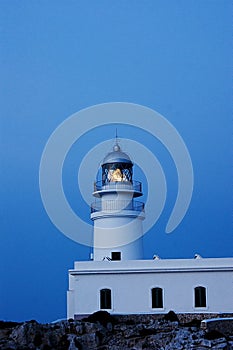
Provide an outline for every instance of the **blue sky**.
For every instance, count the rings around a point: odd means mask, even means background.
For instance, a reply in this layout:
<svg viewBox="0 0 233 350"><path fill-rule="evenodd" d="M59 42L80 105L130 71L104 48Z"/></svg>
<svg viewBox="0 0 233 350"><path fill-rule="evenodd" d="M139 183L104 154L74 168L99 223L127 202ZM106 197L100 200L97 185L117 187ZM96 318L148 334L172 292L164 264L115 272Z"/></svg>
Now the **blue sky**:
<svg viewBox="0 0 233 350"><path fill-rule="evenodd" d="M193 197L187 214L174 233L167 235L164 230L175 199L177 188L177 178L173 163L165 149L156 139L140 130L119 126L119 137L131 138L145 145L158 157L166 174L168 186L168 194L164 211L156 224L144 237L145 258L151 258L155 252L164 258L192 258L196 252L205 257L223 257L232 256L233 239L232 234L232 94L232 27L231 22L232 2L227 0L210 0L86 1L69 0L31 1L1 0L0 5L1 43L1 198L1 250L0 319L11 320L23 320L36 319L41 322L48 322L66 315L67 270L73 267L74 260L88 260L89 249L68 239L54 227L44 209L39 192L39 164L44 147L49 137L56 127L72 114L84 108L100 103L118 101L135 103L147 106L159 112L171 122L183 138L192 158L195 180ZM68 155L64 168L64 187L67 197L74 208L79 198L76 177L77 169L85 153L97 143L113 137L116 130L110 126L90 131L75 144ZM84 205L80 214L88 220L88 207ZM143 180L144 174L138 169L136 173Z"/></svg>

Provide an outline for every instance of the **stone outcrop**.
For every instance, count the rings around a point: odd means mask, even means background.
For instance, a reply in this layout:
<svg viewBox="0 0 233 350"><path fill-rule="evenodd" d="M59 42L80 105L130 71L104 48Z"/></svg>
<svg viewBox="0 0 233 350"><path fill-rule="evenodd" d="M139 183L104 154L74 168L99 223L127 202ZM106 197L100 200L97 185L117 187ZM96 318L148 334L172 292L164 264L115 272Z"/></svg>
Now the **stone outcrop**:
<svg viewBox="0 0 233 350"><path fill-rule="evenodd" d="M207 331L207 333L219 332L220 333L227 337L228 336L232 334L233 334L233 317L229 318L218 318L206 320L203 320L201 323L201 328Z"/></svg>
<svg viewBox="0 0 233 350"><path fill-rule="evenodd" d="M5 350L24 350L28 349L49 350L87 350L91 349L96 350L126 350L131 349L137 350L158 349L169 350L196 349L200 350L209 349L223 349L228 350L233 349L233 335L229 330L229 323L228 326L228 331L224 333L224 325L219 332L212 324L212 329L203 329L200 325L198 318L193 319L186 322L180 321L180 317L171 312L164 316L149 317L148 315L128 316L112 316L105 312L98 312L83 320L74 320L62 321L51 324L40 324L35 321L31 321L17 324L12 322L0 322L0 349Z"/></svg>

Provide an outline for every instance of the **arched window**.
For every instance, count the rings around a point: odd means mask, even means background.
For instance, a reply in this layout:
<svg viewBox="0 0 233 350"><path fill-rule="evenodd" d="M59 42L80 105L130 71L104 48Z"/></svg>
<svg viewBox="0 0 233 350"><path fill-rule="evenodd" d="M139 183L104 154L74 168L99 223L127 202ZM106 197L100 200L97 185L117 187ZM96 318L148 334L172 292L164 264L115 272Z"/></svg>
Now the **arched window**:
<svg viewBox="0 0 233 350"><path fill-rule="evenodd" d="M111 306L111 290L109 289L101 289L100 292L100 309L109 309L113 308Z"/></svg>
<svg viewBox="0 0 233 350"><path fill-rule="evenodd" d="M194 289L195 305L195 307L206 307L206 288L201 286L199 286Z"/></svg>
<svg viewBox="0 0 233 350"><path fill-rule="evenodd" d="M156 287L157 288L153 288L151 289L152 303L152 308L163 308L163 292L162 288Z"/></svg>

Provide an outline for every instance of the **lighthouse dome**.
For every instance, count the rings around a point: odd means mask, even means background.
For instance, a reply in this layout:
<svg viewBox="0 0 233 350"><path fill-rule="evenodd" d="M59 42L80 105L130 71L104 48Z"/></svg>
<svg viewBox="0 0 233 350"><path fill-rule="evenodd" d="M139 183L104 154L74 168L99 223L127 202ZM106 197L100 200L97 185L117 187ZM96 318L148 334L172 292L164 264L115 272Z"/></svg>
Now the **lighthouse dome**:
<svg viewBox="0 0 233 350"><path fill-rule="evenodd" d="M129 156L124 152L123 152L118 144L115 144L113 148L113 151L108 153L103 160L102 165L112 163L124 163L133 164Z"/></svg>

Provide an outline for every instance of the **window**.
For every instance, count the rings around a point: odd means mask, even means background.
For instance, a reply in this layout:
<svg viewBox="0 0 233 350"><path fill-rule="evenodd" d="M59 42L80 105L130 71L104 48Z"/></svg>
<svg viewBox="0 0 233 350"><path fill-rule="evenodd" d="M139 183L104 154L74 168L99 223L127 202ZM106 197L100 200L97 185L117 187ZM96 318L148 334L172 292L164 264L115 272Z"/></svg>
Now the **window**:
<svg viewBox="0 0 233 350"><path fill-rule="evenodd" d="M151 290L152 296L152 308L163 308L163 292L162 288L160 288L156 287Z"/></svg>
<svg viewBox="0 0 233 350"><path fill-rule="evenodd" d="M104 289L100 290L100 309L111 309L111 290L109 289Z"/></svg>
<svg viewBox="0 0 233 350"><path fill-rule="evenodd" d="M125 163L119 162L117 163L107 163L102 165L102 185L106 185L110 182L132 182L132 163Z"/></svg>
<svg viewBox="0 0 233 350"><path fill-rule="evenodd" d="M195 301L195 307L206 307L206 288L201 286L199 286L194 289Z"/></svg>
<svg viewBox="0 0 233 350"><path fill-rule="evenodd" d="M116 261L122 260L121 259L121 252L112 252L111 255L111 260Z"/></svg>

